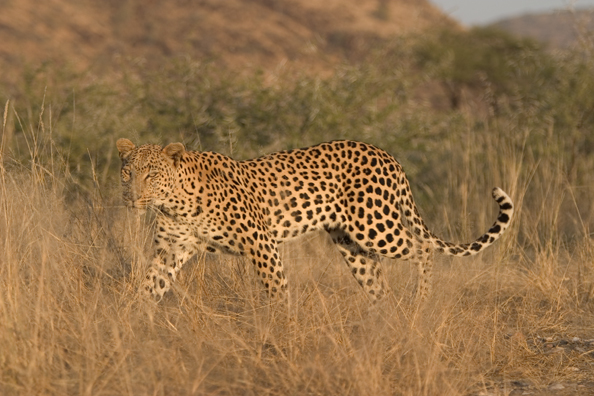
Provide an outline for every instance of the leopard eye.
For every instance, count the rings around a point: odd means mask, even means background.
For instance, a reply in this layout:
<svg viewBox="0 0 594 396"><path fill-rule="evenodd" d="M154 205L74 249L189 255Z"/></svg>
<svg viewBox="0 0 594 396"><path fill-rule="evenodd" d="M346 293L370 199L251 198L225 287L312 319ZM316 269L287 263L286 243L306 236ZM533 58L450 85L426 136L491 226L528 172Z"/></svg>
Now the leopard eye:
<svg viewBox="0 0 594 396"><path fill-rule="evenodd" d="M158 171L157 170L153 170L151 171L146 175L145 180L150 179L148 178L153 178L158 175Z"/></svg>
<svg viewBox="0 0 594 396"><path fill-rule="evenodd" d="M121 174L122 172L122 177L127 179L130 178L131 174L130 170L128 169L122 169Z"/></svg>

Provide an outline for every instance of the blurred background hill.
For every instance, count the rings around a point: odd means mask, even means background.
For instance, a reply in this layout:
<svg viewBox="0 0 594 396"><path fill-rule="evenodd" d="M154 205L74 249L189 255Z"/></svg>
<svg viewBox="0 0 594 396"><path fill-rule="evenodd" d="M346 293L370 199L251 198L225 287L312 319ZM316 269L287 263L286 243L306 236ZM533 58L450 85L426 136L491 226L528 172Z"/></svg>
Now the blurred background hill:
<svg viewBox="0 0 594 396"><path fill-rule="evenodd" d="M534 39L539 41L554 49L566 48L579 43L579 40L588 36L590 32L594 31L594 11L586 9L572 11L564 10L546 13L528 14L502 20L492 25L515 35Z"/></svg>
<svg viewBox="0 0 594 396"><path fill-rule="evenodd" d="M118 68L121 58L137 58L147 65L158 65L175 56L187 56L193 59L216 60L217 66L236 70L274 70L279 67L293 68L304 72L325 73L341 62L362 59L369 49L398 36L419 34L428 30L462 29L460 25L427 0L296 0L275 1L271 0L172 0L167 2L134 0L79 0L51 0L40 2L33 0L2 0L0 18L0 67L3 71L1 80L6 82L16 79L23 68L35 68L46 62L64 66L77 71L90 70L100 75ZM594 29L594 14L589 9L538 14L528 14L499 21L492 26L518 36L534 39L554 48L565 48L577 41L578 36Z"/></svg>
<svg viewBox="0 0 594 396"><path fill-rule="evenodd" d="M182 55L198 59L217 59L217 65L238 70L245 68L273 69L284 62L304 70L322 71L346 57L354 57L371 43L397 35L419 32L430 27L452 27L457 25L426 0L333 0L321 2L314 0L289 0L281 2L270 0L173 0L164 2L149 0L94 0L51 0L40 2L33 0L3 0L0 16L0 65L5 78L14 74L17 69L46 61L59 62L80 71L91 67L97 74L112 69L120 57L141 57L148 63L161 63L171 56Z"/></svg>

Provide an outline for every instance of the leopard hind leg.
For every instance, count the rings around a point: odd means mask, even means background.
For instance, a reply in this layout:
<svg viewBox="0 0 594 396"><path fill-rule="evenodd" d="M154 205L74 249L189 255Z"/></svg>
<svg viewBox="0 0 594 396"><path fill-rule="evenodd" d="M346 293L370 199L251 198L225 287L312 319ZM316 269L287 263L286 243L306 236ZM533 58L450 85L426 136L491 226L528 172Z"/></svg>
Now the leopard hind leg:
<svg viewBox="0 0 594 396"><path fill-rule="evenodd" d="M423 302L428 298L431 292L434 250L428 242L415 241L414 255L409 258L411 260L417 265L418 274L417 281L414 293L414 299L418 302Z"/></svg>
<svg viewBox="0 0 594 396"><path fill-rule="evenodd" d="M352 240L346 232L338 229L328 231L334 243L342 255L353 276L364 290L371 300L375 302L384 298L388 291L387 284L383 275L379 256L364 249L358 244Z"/></svg>

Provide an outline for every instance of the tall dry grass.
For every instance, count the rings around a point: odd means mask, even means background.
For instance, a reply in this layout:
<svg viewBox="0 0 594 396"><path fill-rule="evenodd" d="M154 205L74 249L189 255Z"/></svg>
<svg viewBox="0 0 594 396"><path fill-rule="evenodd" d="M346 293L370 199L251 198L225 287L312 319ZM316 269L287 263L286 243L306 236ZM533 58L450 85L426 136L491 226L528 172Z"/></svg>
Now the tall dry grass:
<svg viewBox="0 0 594 396"><path fill-rule="evenodd" d="M438 196L427 186L427 195L434 198L430 227L453 239L469 239L488 227L497 212L487 192L497 183L510 190L518 208L512 229L495 246L475 258L437 260L433 296L420 308L411 301L415 271L409 263L383 261L392 292L388 300L372 307L324 235L313 233L281 248L290 281L290 306L271 305L259 287L248 265L239 258L200 255L186 265L174 290L158 306L141 299L137 292L151 243L152 224L150 215L142 217L120 206L118 197L97 187L84 197L72 193L67 161L53 152L52 127L46 115L23 127L30 151L28 164L15 163L5 149L0 168L0 395L427 395L506 394L521 385L537 391L557 382L578 386L592 379L594 358L586 351L548 349L542 339L594 338L594 251L588 230L590 209L582 207L593 188L570 184L558 164L535 159L521 137L491 133L473 136L462 148L456 139L441 142L467 154L446 161L448 196ZM561 233L568 221L583 231L568 240ZM484 152L497 154L485 161Z"/></svg>

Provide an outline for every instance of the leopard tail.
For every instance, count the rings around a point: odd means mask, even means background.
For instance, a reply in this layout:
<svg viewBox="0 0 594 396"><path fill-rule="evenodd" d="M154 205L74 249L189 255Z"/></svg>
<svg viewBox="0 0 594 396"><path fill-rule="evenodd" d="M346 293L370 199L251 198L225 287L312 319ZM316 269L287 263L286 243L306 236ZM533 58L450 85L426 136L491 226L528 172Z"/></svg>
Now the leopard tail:
<svg viewBox="0 0 594 396"><path fill-rule="evenodd" d="M499 206L499 213L497 219L488 231L471 243L462 243L458 244L447 242L436 236L428 229L419 215L415 204L412 199L404 204L405 209L403 213L409 224L411 231L420 239L428 240L438 252L453 256L467 256L476 254L492 244L506 231L510 224L514 213L514 206L512 201L508 194L498 187L495 187L492 192L493 197Z"/></svg>

